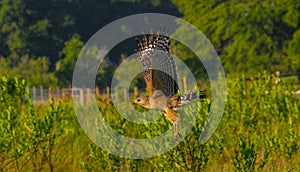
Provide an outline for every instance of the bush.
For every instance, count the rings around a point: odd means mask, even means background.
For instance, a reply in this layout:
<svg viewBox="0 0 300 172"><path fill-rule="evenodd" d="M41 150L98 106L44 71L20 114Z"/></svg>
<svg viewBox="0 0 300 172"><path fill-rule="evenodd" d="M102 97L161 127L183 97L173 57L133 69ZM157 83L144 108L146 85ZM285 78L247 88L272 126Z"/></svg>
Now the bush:
<svg viewBox="0 0 300 172"><path fill-rule="evenodd" d="M201 102L196 121L192 130L181 143L171 150L156 157L145 159L129 159L116 156L108 153L92 143L84 133L77 121L72 105L68 103L52 101L46 105L34 106L25 88L27 84L24 80L1 78L0 83L0 152L0 171L61 171L83 169L88 171L189 171L287 171L300 168L298 161L300 141L299 134L300 97L292 92L299 89L292 79L287 78L271 77L266 73L260 75L256 78L247 79L241 75L241 79L228 77L227 81L228 93L223 117L214 135L206 143L199 145L198 138L203 129L210 106L210 100ZM113 103L98 99L100 101L99 108L105 120L115 131L133 138L149 138L159 135L173 126L163 117L151 124L143 125L132 123L117 113ZM186 109L178 115L190 115L190 110ZM84 119L90 122L98 122L94 120ZM94 129L96 135L98 130ZM87 106L82 108L91 108Z"/></svg>

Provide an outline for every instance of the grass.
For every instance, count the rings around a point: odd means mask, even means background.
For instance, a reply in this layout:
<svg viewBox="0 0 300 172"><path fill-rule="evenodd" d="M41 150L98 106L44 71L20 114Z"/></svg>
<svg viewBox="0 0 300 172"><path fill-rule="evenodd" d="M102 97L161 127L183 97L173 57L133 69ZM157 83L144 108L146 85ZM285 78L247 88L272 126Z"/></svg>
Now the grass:
<svg viewBox="0 0 300 172"><path fill-rule="evenodd" d="M201 132L209 110L210 101L201 102L197 118L192 130L181 143L171 150L156 157L144 159L130 159L118 157L108 153L97 146L86 136L79 124L71 103L53 101L48 105L38 107L33 105L25 90L26 82L15 79L10 80L4 77L1 78L0 101L0 135L0 171L92 171L219 171L300 171L299 159L300 129L300 99L299 95L291 94L299 88L292 78L282 79L278 83L266 73L250 81L242 76L238 79L227 77L228 94L223 117L215 133L205 144L199 145L198 138ZM151 124L135 124L127 120L118 114L112 103L102 101L99 108L108 124L117 132L135 138L150 138L157 136L173 127L163 116ZM191 109L187 108L179 116L190 116Z"/></svg>

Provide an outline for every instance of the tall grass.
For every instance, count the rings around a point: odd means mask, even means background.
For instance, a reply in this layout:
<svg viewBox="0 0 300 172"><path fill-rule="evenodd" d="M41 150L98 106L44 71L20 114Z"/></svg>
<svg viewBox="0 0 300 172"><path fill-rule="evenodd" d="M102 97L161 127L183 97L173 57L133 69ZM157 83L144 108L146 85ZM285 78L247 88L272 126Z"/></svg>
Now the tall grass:
<svg viewBox="0 0 300 172"><path fill-rule="evenodd" d="M295 80L276 77L272 77L268 74L264 73L255 78L248 80L243 76L236 78L227 77L228 94L223 117L216 132L205 144L199 145L198 138L203 128L209 110L210 100L200 102L200 107L196 121L192 130L181 143L173 149L161 155L152 158L136 160L128 159L112 155L103 150L90 141L78 124L76 116L71 103L49 101L50 105L42 106L34 106L25 90L25 81L17 80L9 80L5 77L1 77L0 102L0 152L0 171L64 171L68 170L105 171L187 171L295 171L300 170L299 160L300 132L300 122L299 118L300 104L300 96L292 93L298 89ZM112 103L99 100L99 108L108 124L117 132L135 138L149 138L159 135L173 126L164 118L160 118L152 124L141 125L130 122L118 114ZM188 107L180 116L190 115Z"/></svg>

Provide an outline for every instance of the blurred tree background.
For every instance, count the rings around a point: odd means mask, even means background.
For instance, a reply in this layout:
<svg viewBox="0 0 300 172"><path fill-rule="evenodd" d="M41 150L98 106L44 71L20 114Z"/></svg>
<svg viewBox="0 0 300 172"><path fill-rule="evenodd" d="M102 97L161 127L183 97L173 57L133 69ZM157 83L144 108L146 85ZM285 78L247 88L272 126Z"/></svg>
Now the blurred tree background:
<svg viewBox="0 0 300 172"><path fill-rule="evenodd" d="M279 70L283 73L292 73L300 69L300 30L299 26L300 12L300 1L294 0L265 0L243 1L235 0L229 1L211 0L207 1L201 0L180 1L180 0L167 1L157 0L107 0L101 1L91 0L87 1L71 0L52 0L46 1L24 0L0 0L0 75L16 76L27 79L29 85L36 86L40 85L49 86L69 86L71 82L73 69L78 55L85 42L100 28L113 21L126 16L139 13L152 12L163 13L181 17L199 28L210 40L220 56L226 72L232 74L244 73L249 77L265 70L272 72ZM99 77L96 82L101 87L107 86L113 71L123 58L133 52L134 44L126 44L125 46L110 53L105 65L99 67ZM193 64L194 55L189 53L183 45L178 44L175 48L177 53L182 56L187 64ZM203 73L203 68L196 69L192 72Z"/></svg>
<svg viewBox="0 0 300 172"><path fill-rule="evenodd" d="M279 71L283 74L300 74L300 0L294 0L164 0L89 0L85 1L75 0L50 0L46 1L28 0L0 0L0 146L0 171L69 171L75 169L90 171L171 171L227 171L299 171L300 144L299 130L299 85L295 84L294 77L281 79L277 74L272 77L272 73ZM61 102L52 99L48 105L40 105L39 100L33 102L26 87L43 86L44 88L67 87L71 86L74 67L79 53L96 58L98 54L107 52L106 48L92 47L82 53L82 48L91 36L104 26L118 19L130 15L149 12L168 14L182 18L195 26L204 33L212 43L220 57L227 75L227 87L228 92L222 121L211 140L203 144L199 145L197 136L201 133L213 100L208 99L199 103L198 117L190 134L175 148L157 157L136 160L114 156L97 147L87 136L80 126L72 102ZM129 136L140 136L145 139L161 134L173 126L164 117L150 124L140 125L126 119L120 114L112 101L107 101L99 96L97 100L100 112L105 115L103 119L117 132ZM138 48L134 39L128 39L114 47L108 54L100 65L95 82L100 89L110 86L112 76L117 72L132 75L125 67L115 73L117 66ZM181 58L191 70L197 79L205 80L205 70L194 53L181 43L172 41L171 49L176 56ZM130 89L134 86L146 89L140 73L131 82ZM182 34L185 39L193 38L188 29L180 27L175 34ZM128 101L124 101L121 108L126 108L126 113L130 114L134 110L145 111L137 106L128 110ZM88 117L83 120L98 127L98 121ZM191 110L185 108L181 115L189 115ZM121 81L123 75L115 75L116 80ZM83 109L95 109L91 106L82 106ZM129 66L141 64L128 61ZM98 134L98 128L90 130ZM83 74L87 71L83 68Z"/></svg>
<svg viewBox="0 0 300 172"><path fill-rule="evenodd" d="M271 72L278 70L284 73L293 71L295 72L300 66L299 28L300 10L300 1L292 0L264 0L244 1L236 0L228 1L212 0L208 1L200 0L193 0L186 2L178 0L173 1L183 15L183 19L188 21L197 27L207 36L214 46L220 56L226 71L232 74L239 73L244 73L250 77L264 70Z"/></svg>

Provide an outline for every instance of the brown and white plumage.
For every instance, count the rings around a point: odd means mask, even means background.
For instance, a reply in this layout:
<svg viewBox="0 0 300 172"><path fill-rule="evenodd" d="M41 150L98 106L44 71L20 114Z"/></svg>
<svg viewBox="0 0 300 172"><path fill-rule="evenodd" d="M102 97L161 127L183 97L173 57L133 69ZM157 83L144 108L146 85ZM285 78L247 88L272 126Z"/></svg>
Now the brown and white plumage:
<svg viewBox="0 0 300 172"><path fill-rule="evenodd" d="M189 103L194 100L199 98L203 98L205 95L203 94L199 96L198 93L185 94L180 96L178 94L178 77L175 60L170 52L170 41L168 36L157 33L155 34L150 34L148 40L146 36L147 35L143 35L143 40L136 39L138 44L139 50L139 58L142 64L143 72L143 76L146 83L147 88L148 96L139 97L134 102L148 109L159 110L163 111L165 116L174 126L174 137L178 136L178 131L177 127L178 117L177 113L181 106Z"/></svg>
<svg viewBox="0 0 300 172"><path fill-rule="evenodd" d="M172 55L169 51L169 46L170 44L169 37L158 34L150 34L148 41L146 35L143 35L143 43L138 39L136 39L138 43L139 49L139 57L143 67L143 73L144 79L146 83L147 89L149 95L155 90L159 90L163 92L167 96L175 95L178 91L178 84L177 86L178 78L176 69L176 65Z"/></svg>

